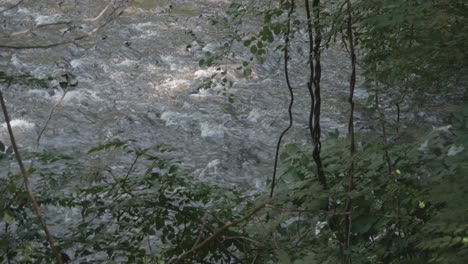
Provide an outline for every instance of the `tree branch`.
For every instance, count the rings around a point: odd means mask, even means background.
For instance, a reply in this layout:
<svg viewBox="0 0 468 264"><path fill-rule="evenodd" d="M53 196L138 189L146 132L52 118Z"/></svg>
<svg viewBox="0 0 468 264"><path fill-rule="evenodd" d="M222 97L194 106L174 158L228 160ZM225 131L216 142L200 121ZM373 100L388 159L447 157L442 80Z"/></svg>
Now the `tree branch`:
<svg viewBox="0 0 468 264"><path fill-rule="evenodd" d="M267 204L265 203L258 206L252 210L250 212L239 219L232 222L228 222L210 236L201 242L196 245L195 245L188 251L180 255L174 259L168 262L171 263L182 263L183 260L191 254L192 254L204 246L211 241L219 237L222 233L228 229L233 226L235 226L249 219L261 210L265 208L266 208Z"/></svg>

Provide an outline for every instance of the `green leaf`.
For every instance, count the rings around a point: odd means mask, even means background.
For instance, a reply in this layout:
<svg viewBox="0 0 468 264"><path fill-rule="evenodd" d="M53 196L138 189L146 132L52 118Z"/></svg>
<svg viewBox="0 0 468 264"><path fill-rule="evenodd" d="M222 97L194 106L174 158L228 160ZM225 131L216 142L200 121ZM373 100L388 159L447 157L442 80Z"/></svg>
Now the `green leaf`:
<svg viewBox="0 0 468 264"><path fill-rule="evenodd" d="M424 209L425 207L425 202L421 201L419 201L418 206L419 208Z"/></svg>
<svg viewBox="0 0 468 264"><path fill-rule="evenodd" d="M280 24L274 24L273 26L272 24L272 29L274 34L276 35L280 35L282 32L282 25Z"/></svg>
<svg viewBox="0 0 468 264"><path fill-rule="evenodd" d="M244 77L249 77L252 73L252 69L251 68L248 68L244 69L243 73Z"/></svg>
<svg viewBox="0 0 468 264"><path fill-rule="evenodd" d="M254 46L251 46L250 50L252 54L257 54L258 49L257 46L253 45Z"/></svg>
<svg viewBox="0 0 468 264"><path fill-rule="evenodd" d="M267 27L264 27L262 33L262 39L265 41L269 41L267 42L272 43L274 40L273 34L271 30Z"/></svg>
<svg viewBox="0 0 468 264"><path fill-rule="evenodd" d="M6 212L5 211L3 218L3 219L7 224L11 225L13 222L13 218Z"/></svg>
<svg viewBox="0 0 468 264"><path fill-rule="evenodd" d="M88 153L89 154L103 150L105 150L111 148L116 148L124 146L126 143L124 142L119 140L115 140L115 141L110 142L106 144L102 144L89 150Z"/></svg>

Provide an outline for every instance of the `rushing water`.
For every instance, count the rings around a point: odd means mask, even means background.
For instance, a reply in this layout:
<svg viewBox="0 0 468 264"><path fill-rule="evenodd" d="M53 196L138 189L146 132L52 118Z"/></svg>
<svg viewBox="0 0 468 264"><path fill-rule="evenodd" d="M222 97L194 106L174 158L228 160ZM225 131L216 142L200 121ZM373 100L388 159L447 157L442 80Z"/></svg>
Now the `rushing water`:
<svg viewBox="0 0 468 264"><path fill-rule="evenodd" d="M47 49L12 50L0 48L0 71L12 74L27 73L39 78L58 76L66 71L77 77L78 85L66 92L63 102L57 107L41 139L39 148L69 152L87 149L106 140L117 139L135 139L141 147L163 142L176 148L186 167L194 171L195 176L209 181L230 183L253 187L262 187L264 180L270 176L277 137L287 124L288 91L284 79L282 54L273 52L263 65L255 65L251 78L244 78L234 69L250 56L239 44L235 44L225 66L202 68L197 64L207 53L223 44L226 31L222 26L210 25L208 17L216 15L225 16L224 10L229 1L195 1L182 1L137 1L121 15L89 38L70 44ZM2 43L34 44L65 39L69 33L66 25L34 30L36 35L26 34L6 38L5 34L26 29L38 24L62 20L96 16L107 1L84 1L62 1L61 6L55 1L26 1L17 7L1 14ZM7 90L3 87L15 131L22 148L37 148L36 138L47 120L51 110L64 94L63 89L32 89L23 85L14 85ZM323 55L323 111L322 124L324 131L344 128L346 84L349 75L347 56L342 52L332 50ZM296 94L294 113L296 122L286 141L308 142L307 117L309 100L307 90L307 65L304 60L307 47L305 32L297 32L291 55L295 66L291 70L293 87ZM215 81L208 90L202 88L210 85L210 77L224 69L228 67L228 76L233 82L233 87L227 88ZM0 127L0 140L8 143L5 125ZM255 30L255 21L251 21L244 29ZM14 2L2 1L0 10ZM75 30L85 30L93 25L89 23ZM365 93L359 89L358 94L364 97Z"/></svg>
<svg viewBox="0 0 468 264"><path fill-rule="evenodd" d="M277 138L288 123L287 109L289 102L289 95L284 78L284 62L281 53L272 51L263 65L254 64L252 77L246 78L234 69L251 56L242 44L236 43L221 66L199 67L199 60L225 43L228 30L221 25L210 25L209 18L217 15L227 17L225 10L231 0L177 0L171 1L135 0L125 12L89 38L48 49L0 49L0 71L11 75L30 74L37 78L58 77L67 72L76 77L78 84L64 92L56 80L52 81L54 88L42 89L16 84L7 89L4 85L0 88L5 94L15 134L22 150L51 150L73 154L84 151L108 140L119 139L123 140L134 139L137 145L144 147L159 143L169 144L177 150L177 156L195 177L211 182L246 187L251 190L264 188L265 180L271 176ZM0 44L29 45L58 42L71 37L77 32L84 32L103 22L84 23L82 27L71 28L66 25L36 28L35 32L10 36L14 32L19 32L37 25L65 20L75 20L96 16L109 1L97 0L25 0L17 7L0 14ZM345 52L336 46L324 52L322 59L322 136L335 129L345 131L348 106L346 102L349 73L349 60ZM284 141L306 144L309 140L307 121L310 101L306 85L308 81L307 62L308 43L306 30L294 28L295 35L291 47L291 80L296 99L293 111L295 123ZM73 220L79 218L79 209L49 207L45 211L49 219L58 220L49 222L54 234L59 236ZM248 16L240 31L257 31L259 22ZM219 75L225 68L229 79L233 81L233 87L222 87ZM0 123L0 141L9 143L5 123ZM0 4L0 11L14 4L18 0L2 0ZM367 98L367 93L358 87L355 94L357 101ZM36 140L47 122L53 108L53 114L38 145ZM365 117L356 113L356 124L366 124ZM7 172L1 167L0 176ZM274 45L283 44L281 38Z"/></svg>

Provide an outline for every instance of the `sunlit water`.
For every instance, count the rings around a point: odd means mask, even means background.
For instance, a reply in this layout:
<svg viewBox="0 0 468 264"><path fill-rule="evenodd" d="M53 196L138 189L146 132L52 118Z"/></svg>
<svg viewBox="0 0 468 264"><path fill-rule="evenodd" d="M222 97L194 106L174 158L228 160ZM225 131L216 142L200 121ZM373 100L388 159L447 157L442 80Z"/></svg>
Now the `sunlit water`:
<svg viewBox="0 0 468 264"><path fill-rule="evenodd" d="M4 91L19 143L26 148L53 149L63 151L85 150L106 140L117 139L135 139L141 147L159 143L169 144L176 148L186 167L194 171L194 175L208 181L225 182L261 188L265 179L270 177L277 137L287 124L288 91L284 79L282 54L273 52L263 65L255 65L252 77L244 78L235 69L244 60L248 60L251 55L238 44L233 47L230 58L220 67L201 68L198 64L207 51L212 51L224 43L227 30L220 26L210 26L208 18L216 14L225 15L222 11L227 1L171 1L172 9L168 3L154 4L150 1L137 1L135 6L128 8L126 12L90 38L76 43L49 49L1 50L0 70L12 74L29 73L39 78L59 75L64 71L72 72L80 83L67 92L62 103L56 110L38 146L35 141L46 121L53 106L65 92L58 88L54 91L15 85ZM80 1L77 6L67 0L60 8L53 0L42 4L26 3L3 14L2 26L7 33L22 30L33 24L51 22L78 16L77 10L81 10L81 16L94 16L106 5L101 1ZM336 128L343 129L347 106L344 102L348 75L346 54L339 52L327 52L323 58L323 89L324 103L322 125L325 131ZM306 87L307 69L304 59L307 48L305 32L298 32L291 51L294 66L290 74L296 97L294 130L288 134L286 141L307 142L307 117L309 100ZM226 69L234 87L223 87L218 77L208 90L211 75ZM45 30L37 29L38 35L51 36L65 30L65 26ZM0 140L8 142L5 126L0 128ZM255 30L255 22L250 21L244 29ZM14 38L27 41L29 35ZM282 44L279 38L277 45Z"/></svg>

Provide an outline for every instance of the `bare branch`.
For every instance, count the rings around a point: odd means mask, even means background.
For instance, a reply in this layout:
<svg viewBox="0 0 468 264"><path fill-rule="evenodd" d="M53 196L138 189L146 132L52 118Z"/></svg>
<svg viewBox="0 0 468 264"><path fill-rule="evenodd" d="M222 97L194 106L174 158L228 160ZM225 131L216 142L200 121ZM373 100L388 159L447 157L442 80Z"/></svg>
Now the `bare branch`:
<svg viewBox="0 0 468 264"><path fill-rule="evenodd" d="M117 17L123 13L124 8L122 9L114 9L109 15L107 21L101 25L94 28L86 33L82 35L67 39L67 40L46 44L21 45L5 44L0 44L0 48L11 49L21 50L22 49L46 49L64 45L74 43L78 41L82 40L91 36L103 28ZM67 24L68 22L58 22L54 24L63 23ZM96 17L94 18L100 17L101 14Z"/></svg>
<svg viewBox="0 0 468 264"><path fill-rule="evenodd" d="M67 91L64 91L64 93L61 97L54 105L51 109L49 113L48 117L45 124L41 130L36 140L36 144L39 145L43 134L47 128L50 121L56 109L63 101L67 93Z"/></svg>
<svg viewBox="0 0 468 264"><path fill-rule="evenodd" d="M112 5L115 1L116 0L111 0L107 6L101 11L99 15L93 18L83 19L77 22L93 22L101 18L104 14Z"/></svg>
<svg viewBox="0 0 468 264"><path fill-rule="evenodd" d="M100 19L105 13L112 5L115 1L116 0L111 0L101 12L95 17L76 20L64 21L58 21L50 23L47 23L36 25L29 29L22 31L12 33L6 37L8 37L17 36L29 33L37 29L47 27L61 25L69 25L88 22L94 22Z"/></svg>
<svg viewBox="0 0 468 264"><path fill-rule="evenodd" d="M347 211L343 212L330 211L316 210L306 210L302 209L288 208L278 207L274 205L270 204L266 204L265 207L282 213L307 213L317 215L339 216L344 216L349 215L352 213Z"/></svg>

